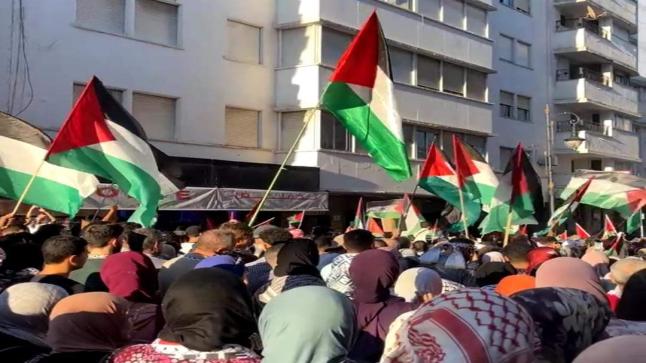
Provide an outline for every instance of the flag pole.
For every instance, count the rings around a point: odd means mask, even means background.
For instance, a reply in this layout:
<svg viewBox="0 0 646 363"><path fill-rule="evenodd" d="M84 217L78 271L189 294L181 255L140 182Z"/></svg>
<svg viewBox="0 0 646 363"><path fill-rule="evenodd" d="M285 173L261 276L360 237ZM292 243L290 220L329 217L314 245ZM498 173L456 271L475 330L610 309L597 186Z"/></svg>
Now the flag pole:
<svg viewBox="0 0 646 363"><path fill-rule="evenodd" d="M249 225L253 225L254 222L267 199L270 193L273 189L278 179L296 148L297 145L305 131L308 125L312 119L314 114L318 108L318 107L308 110L309 114L307 115L302 127L291 146L282 163L273 178L268 188L265 192L257 207L248 223Z"/></svg>
<svg viewBox="0 0 646 363"><path fill-rule="evenodd" d="M642 211L640 211L640 236L643 240L644 236L644 215Z"/></svg>
<svg viewBox="0 0 646 363"><path fill-rule="evenodd" d="M404 224L408 214L411 206L412 206L414 198L416 195L419 186L418 182L415 186L411 195L408 199L408 203L404 208L402 216L398 224L399 234L401 235L403 224Z"/></svg>
<svg viewBox="0 0 646 363"><path fill-rule="evenodd" d="M509 240L510 232L511 232L512 220L512 213L511 204L510 207L508 215L505 229L505 233L503 243L503 247L506 246Z"/></svg>
<svg viewBox="0 0 646 363"><path fill-rule="evenodd" d="M466 216L464 204L464 198L462 188L458 188L459 197L460 199L461 213L461 217L464 228L465 236L468 240L470 238L469 236L467 220L466 221Z"/></svg>
<svg viewBox="0 0 646 363"><path fill-rule="evenodd" d="M22 193L17 201L15 206L10 215L13 216L16 214L23 201L34 182L40 171L44 165L45 164L45 160L43 157L43 159L40 163L37 168L32 175L30 179L24 189Z"/></svg>
<svg viewBox="0 0 646 363"><path fill-rule="evenodd" d="M301 220L299 222L298 229L301 229L305 214L305 210L303 210L301 216Z"/></svg>

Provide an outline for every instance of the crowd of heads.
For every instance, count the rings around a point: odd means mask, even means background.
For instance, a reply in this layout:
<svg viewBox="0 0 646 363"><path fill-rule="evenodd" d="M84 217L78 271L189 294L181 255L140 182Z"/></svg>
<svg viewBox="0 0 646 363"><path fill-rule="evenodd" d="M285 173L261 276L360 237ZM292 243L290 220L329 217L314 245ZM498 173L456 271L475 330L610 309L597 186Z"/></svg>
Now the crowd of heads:
<svg viewBox="0 0 646 363"><path fill-rule="evenodd" d="M253 228L232 220L212 229L191 226L173 231L145 228L129 222L57 223L42 212L27 222L16 219L0 229L0 362L245 362L473 362L477 363L534 362L639 362L646 339L646 241L624 241L620 249L604 249L604 241L558 240L552 237L513 236L503 247L500 236L489 235L477 240L427 231L416 236L376 235L362 228L339 233L316 227L310 235L297 228L282 228L268 224Z"/></svg>

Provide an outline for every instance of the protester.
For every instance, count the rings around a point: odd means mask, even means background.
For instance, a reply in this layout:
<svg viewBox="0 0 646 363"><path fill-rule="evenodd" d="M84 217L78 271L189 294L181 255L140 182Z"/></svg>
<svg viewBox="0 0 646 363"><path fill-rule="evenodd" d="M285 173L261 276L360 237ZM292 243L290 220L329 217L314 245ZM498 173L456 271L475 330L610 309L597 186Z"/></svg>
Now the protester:
<svg viewBox="0 0 646 363"><path fill-rule="evenodd" d="M259 319L259 328L264 347L263 352L263 363L275 363L344 362L356 339L356 319L354 309L351 302L343 295L326 287L316 286L303 286L283 293L271 300L265 307Z"/></svg>
<svg viewBox="0 0 646 363"><path fill-rule="evenodd" d="M47 354L51 350L45 340L49 322L49 314L56 303L68 295L63 288L54 285L39 283L28 282L13 285L0 294L0 362L24 362L40 354Z"/></svg>
<svg viewBox="0 0 646 363"><path fill-rule="evenodd" d="M395 326L389 331L386 348L380 362L384 363L407 362L467 362L490 363L534 362L534 329L532 319L522 307L509 298L502 297L492 292L475 289L465 289L446 294L425 303L403 320L399 326Z"/></svg>
<svg viewBox="0 0 646 363"><path fill-rule="evenodd" d="M297 287L306 286L326 286L316 266L319 258L316 246L312 240L306 239L295 239L282 245L277 255L276 266L273 271L274 277L264 286L259 289L255 295L255 301L258 305L258 311L272 299L281 293Z"/></svg>
<svg viewBox="0 0 646 363"><path fill-rule="evenodd" d="M551 247L538 247L531 250L527 253L527 258L529 262L526 272L534 277L537 269L545 262L553 258L559 257L559 253Z"/></svg>
<svg viewBox="0 0 646 363"><path fill-rule="evenodd" d="M570 362L583 350L601 338L610 317L610 311L608 305L586 291L570 288L557 288L547 287L526 290L512 296L512 299L522 305L532 317L542 344L537 356L541 361L554 362Z"/></svg>
<svg viewBox="0 0 646 363"><path fill-rule="evenodd" d="M134 231L136 232L134 233L145 236L142 245L142 250L143 254L147 256L153 264L156 269L161 269L163 265L167 260L163 259L160 257L163 244L162 245L161 238L161 233L155 229L149 228L141 228Z"/></svg>
<svg viewBox="0 0 646 363"><path fill-rule="evenodd" d="M167 262L159 272L159 287L162 297L173 282L184 274L192 270L204 258L220 254L227 254L233 250L234 242L234 237L232 233L220 230L210 230L201 234L192 252Z"/></svg>
<svg viewBox="0 0 646 363"><path fill-rule="evenodd" d="M528 269L529 265L528 255L532 248L531 244L524 238L520 238L510 241L503 249L503 254L509 263L516 269L518 273L524 273Z"/></svg>
<svg viewBox="0 0 646 363"><path fill-rule="evenodd" d="M599 278L603 278L607 274L610 272L609 267L609 260L607 256L604 252L597 250L593 248L588 248L585 253L581 258L581 260L591 265L595 270Z"/></svg>
<svg viewBox="0 0 646 363"><path fill-rule="evenodd" d="M527 275L512 275L504 277L496 286L495 292L503 296L509 297L519 292L535 288L536 283L535 281L535 277Z"/></svg>
<svg viewBox="0 0 646 363"><path fill-rule="evenodd" d="M320 272L328 287L340 292L349 297L353 297L354 284L349 275L349 268L352 261L358 254L372 248L374 240L374 236L369 231L358 229L343 234L343 246L348 252L337 257L327 266ZM325 271L327 268L328 272Z"/></svg>
<svg viewBox="0 0 646 363"><path fill-rule="evenodd" d="M612 311L616 311L617 306L623 294L624 287L632 275L638 271L646 269L646 261L636 258L625 258L627 259L622 259L614 263L610 268L610 278L616 285L614 289L608 292L607 296L609 300L611 309Z"/></svg>
<svg viewBox="0 0 646 363"><path fill-rule="evenodd" d="M609 339L597 343L589 347L580 354L573 362L576 363L596 363L619 362L639 362L644 360L644 346L646 346L646 336L632 336L628 335Z"/></svg>
<svg viewBox="0 0 646 363"><path fill-rule="evenodd" d="M69 278L70 273L83 267L88 257L86 248L87 242L81 238L69 236L55 236L46 240L42 247L42 253L44 261L44 266L40 273L31 279L32 282L37 282L55 285L61 287L70 295L84 292L85 288L83 285Z"/></svg>
<svg viewBox="0 0 646 363"><path fill-rule="evenodd" d="M558 257L545 262L541 266L537 271L536 276L536 287L558 287L579 289L587 292L593 295L603 302L607 304L608 302L605 292L601 285L600 280L594 269L588 264L577 258L569 257Z"/></svg>
<svg viewBox="0 0 646 363"><path fill-rule="evenodd" d="M153 303L157 303L158 278L156 269L151 260L145 255L139 252L130 251L115 254L106 258L100 272L101 279L105 284L111 294L121 297L132 302Z"/></svg>
<svg viewBox="0 0 646 363"><path fill-rule="evenodd" d="M262 250L262 256L255 261L246 264L247 271L248 289L253 294L261 287L267 283L272 277L272 267L267 260L267 255L272 247L283 244L291 240L292 236L287 230L271 225L267 225L256 228L255 232L258 236L255 240L256 248ZM277 256L277 249L273 249L272 256Z"/></svg>
<svg viewBox="0 0 646 363"><path fill-rule="evenodd" d="M254 242L252 229L245 224L233 222L228 222L223 224L219 228L219 230L232 233L234 238L234 245L233 252L237 255L242 258L245 263L253 262L258 258L251 252L250 248Z"/></svg>
<svg viewBox="0 0 646 363"><path fill-rule="evenodd" d="M164 362L169 361L215 363L260 363L260 357L253 351L261 349L255 320L252 311L250 297L244 285L237 276L221 269L205 268L191 271L178 278L168 291L162 303L163 314L167 323L153 343L126 347L113 353L107 362L118 363L143 362Z"/></svg>
<svg viewBox="0 0 646 363"><path fill-rule="evenodd" d="M378 361L383 351L383 346L390 324L400 315L413 309L414 305L401 298L393 296L389 293L399 275L399 266L397 260L392 253L381 250L369 250L360 253L353 258L349 268L349 276L354 285L353 300L357 313L357 325L359 332L357 341L349 356L353 360Z"/></svg>
<svg viewBox="0 0 646 363"><path fill-rule="evenodd" d="M330 264L334 259L341 254L335 251L338 251L338 247L332 238L324 235L325 236L320 236L314 239L314 243L315 243L318 249L319 255L319 262L317 266L318 269L321 270L326 266Z"/></svg>
<svg viewBox="0 0 646 363"><path fill-rule="evenodd" d="M646 322L646 269L642 269L632 274L625 286L624 286L622 295L617 306L616 312L617 318L632 321Z"/></svg>
<svg viewBox="0 0 646 363"><path fill-rule="evenodd" d="M186 239L186 241L181 243L181 247L180 252L183 254L189 254L193 249L195 245L198 241L201 233L202 232L200 226L193 225L186 228L184 232L184 236Z"/></svg>
<svg viewBox="0 0 646 363"><path fill-rule="evenodd" d="M504 278L508 276L515 275L516 271L514 267L510 264L505 262L488 262L483 264L477 269L475 273L476 283L479 287L492 286L496 285Z"/></svg>
<svg viewBox="0 0 646 363"><path fill-rule="evenodd" d="M70 273L70 278L85 286L85 291L108 291L103 283L99 275L101 267L104 261L109 255L119 252L121 248L119 237L123 229L121 226L114 224L91 224L85 228L82 234L83 239L87 241L88 247L88 255L87 260L83 267Z"/></svg>
<svg viewBox="0 0 646 363"><path fill-rule="evenodd" d="M394 286L394 294L399 297L403 298L406 302L418 304L428 301L435 297L439 296L442 292L442 280L439 274L435 271L431 269L422 267L418 267L405 270L398 277Z"/></svg>
<svg viewBox="0 0 646 363"><path fill-rule="evenodd" d="M195 267L195 269L208 268L219 268L232 273L241 278L243 278L245 270L245 267L240 260L233 257L229 255L219 255L206 258L200 261Z"/></svg>
<svg viewBox="0 0 646 363"><path fill-rule="evenodd" d="M480 259L482 264L485 264L491 262L506 262L506 260L504 256L501 252L497 251L491 251L483 254L482 255Z"/></svg>

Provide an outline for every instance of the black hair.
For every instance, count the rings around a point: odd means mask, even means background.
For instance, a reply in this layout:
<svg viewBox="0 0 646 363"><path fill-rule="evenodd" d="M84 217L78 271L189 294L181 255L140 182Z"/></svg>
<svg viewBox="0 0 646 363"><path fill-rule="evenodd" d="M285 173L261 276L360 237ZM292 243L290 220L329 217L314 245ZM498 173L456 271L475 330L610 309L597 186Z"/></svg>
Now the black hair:
<svg viewBox="0 0 646 363"><path fill-rule="evenodd" d="M379 248L388 247L388 244L382 239L375 239L373 243L373 244L375 248Z"/></svg>
<svg viewBox="0 0 646 363"><path fill-rule="evenodd" d="M41 249L44 261L45 264L58 263L62 262L68 257L82 254L86 250L87 242L82 238L71 236L54 236L45 241Z"/></svg>
<svg viewBox="0 0 646 363"><path fill-rule="evenodd" d="M319 249L324 249L332 247L334 245L333 240L334 239L328 236L319 236L314 239L314 242Z"/></svg>
<svg viewBox="0 0 646 363"><path fill-rule="evenodd" d="M533 249L532 245L526 240L519 239L510 241L503 249L502 253L506 257L512 262L526 262L529 251Z"/></svg>
<svg viewBox="0 0 646 363"><path fill-rule="evenodd" d="M259 237L262 241L268 244L273 245L289 242L292 238L292 236L286 229L280 228L270 228L259 233Z"/></svg>
<svg viewBox="0 0 646 363"><path fill-rule="evenodd" d="M407 237L403 236L400 236L398 239L398 244L400 249L406 249L411 247L411 239Z"/></svg>
<svg viewBox="0 0 646 363"><path fill-rule="evenodd" d="M371 232L361 229L357 229L348 232L344 234L344 246L348 252L353 252L355 253L370 249L372 246L374 241L374 237Z"/></svg>
<svg viewBox="0 0 646 363"><path fill-rule="evenodd" d="M617 318L625 320L634 321L646 322L646 309L643 308L646 300L646 269L642 269L631 276L624 287L622 296L617 307L616 314Z"/></svg>
<svg viewBox="0 0 646 363"><path fill-rule="evenodd" d="M101 248L107 246L110 241L119 237L123 231L122 227L116 224L93 224L88 226L84 229L82 233L82 237L86 240L88 245L95 248Z"/></svg>

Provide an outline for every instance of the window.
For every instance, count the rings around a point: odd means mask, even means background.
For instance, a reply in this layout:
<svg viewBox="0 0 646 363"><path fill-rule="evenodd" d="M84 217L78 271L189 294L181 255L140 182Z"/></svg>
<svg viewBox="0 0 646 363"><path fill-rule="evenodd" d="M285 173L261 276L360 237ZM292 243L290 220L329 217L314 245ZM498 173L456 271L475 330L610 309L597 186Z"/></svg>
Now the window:
<svg viewBox="0 0 646 363"><path fill-rule="evenodd" d="M316 53L314 46L314 27L302 27L300 28L286 29L280 30L281 38L281 45L280 66L285 67L303 64L312 64L316 61L314 57Z"/></svg>
<svg viewBox="0 0 646 363"><path fill-rule="evenodd" d="M430 147L435 141L439 139L439 133L433 130L420 128L416 128L415 135L416 157L418 159L425 159L427 155L428 151Z"/></svg>
<svg viewBox="0 0 646 363"><path fill-rule="evenodd" d="M526 14L530 14L530 0L514 0L513 2L515 6L515 9L521 12Z"/></svg>
<svg viewBox="0 0 646 363"><path fill-rule="evenodd" d="M74 83L73 86L73 103L77 102L76 101L80 96L86 85L82 83ZM123 90L120 90L112 88L107 88L106 86L106 88L111 96L120 103L123 103Z"/></svg>
<svg viewBox="0 0 646 363"><path fill-rule="evenodd" d="M486 144L487 138L484 136L475 135L469 134L465 134L463 137L463 141L477 151L483 158L486 153Z"/></svg>
<svg viewBox="0 0 646 363"><path fill-rule="evenodd" d="M500 116L507 118L513 118L514 99L514 95L511 93L503 91L500 91Z"/></svg>
<svg viewBox="0 0 646 363"><path fill-rule="evenodd" d="M583 170L590 169L590 165L589 160L585 159L573 159L571 163L571 172L574 172L578 170Z"/></svg>
<svg viewBox="0 0 646 363"><path fill-rule="evenodd" d="M389 50L391 65L394 81L403 83L408 84L412 84L413 66L413 55L412 53L398 48L390 47Z"/></svg>
<svg viewBox="0 0 646 363"><path fill-rule="evenodd" d="M590 168L591 170L600 171L602 170L602 160L598 159L594 159L590 160Z"/></svg>
<svg viewBox="0 0 646 363"><path fill-rule="evenodd" d="M135 34L137 38L143 39L162 44L176 46L178 43L177 31L178 21L178 6L154 0L137 0L135 3Z"/></svg>
<svg viewBox="0 0 646 363"><path fill-rule="evenodd" d="M231 20L227 20L228 38L227 58L230 60L248 63L260 64L262 62L261 55L261 28L245 24Z"/></svg>
<svg viewBox="0 0 646 363"><path fill-rule="evenodd" d="M322 41L322 63L327 65L334 66L353 38L348 34L327 28L323 28Z"/></svg>
<svg viewBox="0 0 646 363"><path fill-rule="evenodd" d="M417 59L417 84L418 86L432 89L436 90L440 90L441 68L440 61L430 58L425 57L420 55Z"/></svg>
<svg viewBox="0 0 646 363"><path fill-rule="evenodd" d="M469 69L467 72L467 97L473 99L484 101L486 101L487 80L487 76L485 73Z"/></svg>
<svg viewBox="0 0 646 363"><path fill-rule="evenodd" d="M255 148L259 147L259 134L260 112L258 111L231 107L225 107L225 145L244 147Z"/></svg>
<svg viewBox="0 0 646 363"><path fill-rule="evenodd" d="M633 163L625 161L615 161L614 171L632 171L633 169Z"/></svg>
<svg viewBox="0 0 646 363"><path fill-rule="evenodd" d="M487 18L486 11L476 7L469 5L466 6L467 16L467 30L473 33L486 37L487 35Z"/></svg>
<svg viewBox="0 0 646 363"><path fill-rule="evenodd" d="M498 50L501 59L507 60L513 62L513 45L514 41L513 38L508 37L501 34L498 41Z"/></svg>
<svg viewBox="0 0 646 363"><path fill-rule="evenodd" d="M120 34L125 33L125 4L126 0L76 0L76 20L80 25L89 27L97 30Z"/></svg>
<svg viewBox="0 0 646 363"><path fill-rule="evenodd" d="M348 151L349 149L349 138L346 130L336 119L333 115L327 112L321 112L321 117L320 121L321 125L321 149Z"/></svg>
<svg viewBox="0 0 646 363"><path fill-rule="evenodd" d="M531 108L531 98L523 96L518 95L517 98L517 119L521 121L529 121L531 120L531 116L530 112Z"/></svg>
<svg viewBox="0 0 646 363"><path fill-rule="evenodd" d="M440 16L440 0L418 0L418 11L423 15L429 17L433 19L439 20Z"/></svg>
<svg viewBox="0 0 646 363"><path fill-rule="evenodd" d="M460 95L464 95L464 68L453 64L444 62L443 65L443 91L448 93Z"/></svg>
<svg viewBox="0 0 646 363"><path fill-rule="evenodd" d="M461 0L443 0L444 16L443 21L448 24L458 28L463 29L464 13L464 2Z"/></svg>
<svg viewBox="0 0 646 363"><path fill-rule="evenodd" d="M391 4L404 9L410 10L412 6L412 0L381 0L387 3Z"/></svg>
<svg viewBox="0 0 646 363"><path fill-rule="evenodd" d="M303 126L304 120L306 113L305 111L298 111L294 112L285 112L281 113L280 128L280 150L287 151L291 146L295 140Z"/></svg>
<svg viewBox="0 0 646 363"><path fill-rule="evenodd" d="M513 7L513 0L499 0L501 4L509 7Z"/></svg>
<svg viewBox="0 0 646 363"><path fill-rule="evenodd" d="M630 132L632 132L632 122L630 119L617 115L615 118L614 124L616 129L625 131Z"/></svg>
<svg viewBox="0 0 646 363"><path fill-rule="evenodd" d="M405 143L407 151L407 155L412 158L416 158L416 149L414 149L414 126L405 124L404 123L402 127L403 131L404 143Z"/></svg>
<svg viewBox="0 0 646 363"><path fill-rule="evenodd" d="M515 58L514 60L516 64L528 67L531 65L530 59L530 55L531 45L529 44L518 41L516 43L515 54L514 53Z"/></svg>
<svg viewBox="0 0 646 363"><path fill-rule="evenodd" d="M138 120L144 129L148 137L152 139L165 140L170 140L174 139L174 130L176 114L176 99L167 97L156 96L140 93L133 92L132 109L133 116Z"/></svg>
<svg viewBox="0 0 646 363"><path fill-rule="evenodd" d="M509 161L512 157L514 150L514 148L504 147L500 147L499 152L499 170L504 171Z"/></svg>

